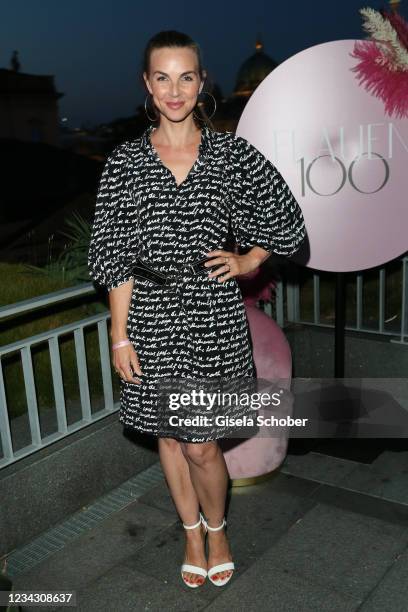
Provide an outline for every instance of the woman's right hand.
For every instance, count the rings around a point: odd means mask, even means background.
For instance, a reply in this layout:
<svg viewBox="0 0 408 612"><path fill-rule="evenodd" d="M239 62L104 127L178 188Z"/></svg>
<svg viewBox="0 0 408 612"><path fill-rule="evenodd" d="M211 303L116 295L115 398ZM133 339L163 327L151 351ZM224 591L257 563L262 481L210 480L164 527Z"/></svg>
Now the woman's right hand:
<svg viewBox="0 0 408 612"><path fill-rule="evenodd" d="M140 367L138 356L132 344L129 344L113 350L113 360L112 362L115 370L124 381L136 384L141 384L141 381L136 379L135 375L139 376L143 374Z"/></svg>

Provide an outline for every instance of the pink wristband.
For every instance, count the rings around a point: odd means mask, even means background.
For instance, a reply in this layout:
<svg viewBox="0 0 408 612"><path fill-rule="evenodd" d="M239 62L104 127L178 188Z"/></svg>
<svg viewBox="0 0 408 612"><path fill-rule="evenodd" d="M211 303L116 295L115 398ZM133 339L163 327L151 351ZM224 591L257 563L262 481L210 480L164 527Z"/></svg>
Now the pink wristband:
<svg viewBox="0 0 408 612"><path fill-rule="evenodd" d="M125 346L131 343L129 339L126 339L112 345L112 349L115 350L120 347Z"/></svg>

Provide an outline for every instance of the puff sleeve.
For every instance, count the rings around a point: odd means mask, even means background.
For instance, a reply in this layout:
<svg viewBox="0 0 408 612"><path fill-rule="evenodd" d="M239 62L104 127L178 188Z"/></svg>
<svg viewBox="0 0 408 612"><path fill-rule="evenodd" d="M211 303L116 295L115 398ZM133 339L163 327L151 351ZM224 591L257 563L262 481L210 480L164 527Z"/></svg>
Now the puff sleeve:
<svg viewBox="0 0 408 612"><path fill-rule="evenodd" d="M292 255L298 250L306 235L306 230L302 211L288 185L276 167L254 146L244 138L233 134L229 156L229 183L231 227L237 243L243 248L257 246L279 255L288 256Z"/></svg>
<svg viewBox="0 0 408 612"><path fill-rule="evenodd" d="M110 291L133 278L130 271L134 255L137 250L138 232L134 217L135 209L129 186L128 165L128 156L126 152L126 142L116 147L108 157L102 172L97 192L95 211L88 254L88 269L90 277L99 284L104 286Z"/></svg>

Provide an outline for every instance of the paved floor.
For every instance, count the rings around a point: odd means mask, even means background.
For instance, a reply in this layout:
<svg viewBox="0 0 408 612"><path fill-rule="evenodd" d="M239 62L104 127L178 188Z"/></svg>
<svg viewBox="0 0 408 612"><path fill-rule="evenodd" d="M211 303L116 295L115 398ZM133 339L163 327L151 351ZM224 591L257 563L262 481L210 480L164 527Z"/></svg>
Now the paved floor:
<svg viewBox="0 0 408 612"><path fill-rule="evenodd" d="M316 441L291 440L287 457L279 472L267 481L250 487L233 488L230 493L228 513L228 533L237 570L230 583L221 589L208 582L194 591L183 585L179 570L183 555L183 532L164 481L157 483L140 497L96 524L30 569L14 577L14 589L35 590L76 590L77 609L84 612L153 611L176 611L205 610L217 612L227 611L322 612L408 612L408 441ZM37 607L22 610L51 610L57 608Z"/></svg>

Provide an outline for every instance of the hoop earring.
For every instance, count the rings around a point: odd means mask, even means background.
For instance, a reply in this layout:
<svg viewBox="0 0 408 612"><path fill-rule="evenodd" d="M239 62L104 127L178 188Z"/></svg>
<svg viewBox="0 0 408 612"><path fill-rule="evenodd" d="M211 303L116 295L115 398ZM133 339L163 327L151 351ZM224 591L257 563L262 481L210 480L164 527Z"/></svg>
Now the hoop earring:
<svg viewBox="0 0 408 612"><path fill-rule="evenodd" d="M214 97L210 92L206 91L201 91L199 95L200 95L203 93L209 95L213 99L214 103L214 109L211 115L206 117L208 118L206 119L211 119L214 115L216 111L217 105L216 101ZM193 116L200 121L204 121L206 120L201 117L199 117L193 112Z"/></svg>
<svg viewBox="0 0 408 612"><path fill-rule="evenodd" d="M153 121L157 121L158 119L157 117L153 118L150 117L147 110L147 104L146 104L148 96L150 95L153 99L153 96L151 94L147 94L147 95L144 102L144 106L145 112L149 120L153 122Z"/></svg>

